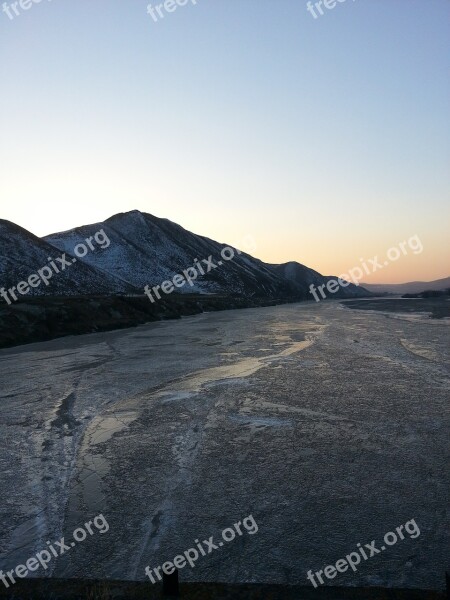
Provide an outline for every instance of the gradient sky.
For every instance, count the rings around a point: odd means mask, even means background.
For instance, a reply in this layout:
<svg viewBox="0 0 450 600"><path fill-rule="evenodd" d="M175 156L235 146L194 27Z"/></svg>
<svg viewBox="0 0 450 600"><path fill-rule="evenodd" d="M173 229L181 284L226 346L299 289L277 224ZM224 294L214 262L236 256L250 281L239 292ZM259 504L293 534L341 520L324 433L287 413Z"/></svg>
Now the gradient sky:
<svg viewBox="0 0 450 600"><path fill-rule="evenodd" d="M198 0L196 7L190 3L156 23L146 14L147 1L99 0L45 0L11 20L0 11L0 215L40 235L102 220L118 212L137 209L170 219L193 231L223 242L253 235L257 246L254 255L269 262L296 260L329 275L341 273L417 234L425 247L421 254L410 254L364 280L376 283L434 279L450 275L449 234L450 212L449 27L450 3L446 0L347 0L315 20L307 11L304 0Z"/></svg>

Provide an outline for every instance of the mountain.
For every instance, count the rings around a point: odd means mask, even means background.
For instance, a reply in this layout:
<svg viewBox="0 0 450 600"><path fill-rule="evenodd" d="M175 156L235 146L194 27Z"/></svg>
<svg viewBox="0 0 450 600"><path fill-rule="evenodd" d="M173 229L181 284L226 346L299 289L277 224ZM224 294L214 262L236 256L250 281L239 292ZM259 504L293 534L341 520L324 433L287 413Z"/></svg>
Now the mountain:
<svg viewBox="0 0 450 600"><path fill-rule="evenodd" d="M362 284L366 289L373 293L378 294L391 293L392 294L419 293L428 290L442 290L450 288L450 277L445 278L428 282L418 281L410 282L399 284Z"/></svg>
<svg viewBox="0 0 450 600"><path fill-rule="evenodd" d="M3 287L9 289L44 267L49 271L50 260L59 265L58 258L66 256L67 267L59 273L53 273L47 287L42 281L38 287L30 288L27 294L36 296L45 295L63 296L84 295L143 295L145 286L159 286L195 265L198 274L200 264L207 273L200 274L192 282L174 290L180 294L218 295L252 301L276 301L313 300L308 285L325 285L331 278L295 262L278 265L267 264L237 249L232 259L227 260L222 253L227 245L190 232L175 223L136 210L115 215L103 222L81 226L64 232L52 234L41 239L9 221L0 221L0 280ZM327 297L346 298L370 294L365 289L351 284L334 294L327 293ZM75 250L79 244L84 244L85 252Z"/></svg>
<svg viewBox="0 0 450 600"><path fill-rule="evenodd" d="M307 299L313 299L309 290L311 284L317 288L332 280L336 281L338 277L332 276L323 276L318 272L299 263L290 261L292 262L271 266L279 276L292 282L299 293L306 294ZM341 287L333 294L325 290L324 292L328 298L349 298L362 297L372 295L363 287L348 282L348 286ZM318 297L321 297L319 292Z"/></svg>
<svg viewBox="0 0 450 600"><path fill-rule="evenodd" d="M79 241L95 235L100 230L104 230L110 241L110 245L104 252L89 252L83 259L88 265L123 281L137 289L142 293L145 286L156 286L191 267L196 259L207 269L207 265L202 262L212 256L214 265L222 264L194 280L192 286L187 284L177 290L181 293L226 294L250 297L266 297L281 298L294 296L296 291L292 284L275 273L269 266L245 253L236 253L234 259L224 262L220 253L226 245L192 233L166 219L162 219L137 211L115 215L104 222L85 226L64 232L50 235L43 238L50 244L69 254L73 254L73 248Z"/></svg>
<svg viewBox="0 0 450 600"><path fill-rule="evenodd" d="M31 275L46 267L44 274L54 271L48 281L48 286L41 280L37 287L30 287L27 295L34 296L66 296L88 294L108 294L113 289L119 292L125 292L130 290L130 285L119 282L113 277L100 273L95 269L79 260L69 265L64 264L64 271L60 262L55 259L62 255L53 245L11 222L6 220L0 220L0 286L7 290L17 286L20 282L26 281ZM49 265L49 259L54 261L59 271L58 275ZM12 291L16 296L23 297L16 291Z"/></svg>

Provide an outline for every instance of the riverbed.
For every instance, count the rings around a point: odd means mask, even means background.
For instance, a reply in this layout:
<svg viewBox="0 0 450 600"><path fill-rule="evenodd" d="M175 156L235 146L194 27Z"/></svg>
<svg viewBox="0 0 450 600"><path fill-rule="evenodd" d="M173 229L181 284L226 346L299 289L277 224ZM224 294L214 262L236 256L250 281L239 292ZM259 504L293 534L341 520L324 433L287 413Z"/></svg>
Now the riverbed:
<svg viewBox="0 0 450 600"><path fill-rule="evenodd" d="M1 397L0 444L1 490L0 568L8 571L62 536L72 540L72 531L102 512L109 525L108 533L92 535L49 564L48 573L55 576L145 579L145 566L156 567L195 546L194 540L221 539L220 532L251 514L258 525L257 534L245 533L180 571L182 580L308 584L307 570L315 572L358 549L413 518L420 529L419 537L403 539L327 583L335 585L378 585L442 589L449 550L447 513L449 496L449 420L448 321L407 315L352 311L336 302L305 303L274 307L216 312L114 332L71 337L0 351Z"/></svg>

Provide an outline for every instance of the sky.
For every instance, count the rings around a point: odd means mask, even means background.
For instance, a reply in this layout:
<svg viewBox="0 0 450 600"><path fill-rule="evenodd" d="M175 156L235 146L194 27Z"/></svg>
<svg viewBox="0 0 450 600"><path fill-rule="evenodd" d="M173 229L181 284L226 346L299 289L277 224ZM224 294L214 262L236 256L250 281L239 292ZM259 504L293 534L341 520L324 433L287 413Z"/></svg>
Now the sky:
<svg viewBox="0 0 450 600"><path fill-rule="evenodd" d="M408 252L364 279L372 284L434 279L450 276L449 227L450 220L449 19L449 0L345 0L313 17L304 0L191 0L156 21L147 12L148 0L77 0L21 0L31 7L16 14L7 1L0 15L0 217L12 221L40 236L108 218L114 214L136 209L175 221L185 228L224 243L253 236L256 256L272 264L296 260L327 275L342 273L418 235L424 251Z"/></svg>

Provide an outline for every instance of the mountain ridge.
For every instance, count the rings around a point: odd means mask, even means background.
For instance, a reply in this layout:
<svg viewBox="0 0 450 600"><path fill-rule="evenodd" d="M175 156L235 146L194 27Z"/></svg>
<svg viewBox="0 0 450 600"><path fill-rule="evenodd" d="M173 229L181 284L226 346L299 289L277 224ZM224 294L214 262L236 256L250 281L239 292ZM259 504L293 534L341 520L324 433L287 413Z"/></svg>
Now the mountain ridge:
<svg viewBox="0 0 450 600"><path fill-rule="evenodd" d="M394 294L415 293L419 293L430 290L442 290L450 288L450 277L446 277L431 281L414 281L397 284L375 284L361 283L365 288L373 293L390 293Z"/></svg>
<svg viewBox="0 0 450 600"><path fill-rule="evenodd" d="M221 253L227 245L189 231L167 219L134 210L113 215L104 221L80 226L40 238L10 221L0 221L0 284L8 289L46 265L58 252L72 258L73 265L63 273L53 276L49 286L43 285L29 290L29 296L51 296L144 294L144 287L160 285L193 266L194 262L213 257L216 267L206 274L199 274L193 283L175 291L181 294L227 295L238 298L290 301L312 299L308 285L324 285L332 278L294 261L279 265L266 263L237 248L233 258L225 263L220 260ZM104 247L95 246L81 257L73 251L78 245L98 237L99 232L109 241ZM342 298L359 297L372 294L362 287L349 284L331 297Z"/></svg>
<svg viewBox="0 0 450 600"><path fill-rule="evenodd" d="M180 273L191 266L195 259L201 259L210 256L218 257L221 251L226 245L201 235L195 234L168 219L164 219L135 210L130 212L114 214L103 222L56 234L45 236L46 240L62 250L69 252L74 231L84 234L92 234L93 228L101 226L114 241L119 235L126 245L132 245L134 250L117 244L116 260L124 280L141 289L146 285L152 286L171 279L175 274ZM179 293L228 293L233 296L312 299L308 287L311 282L317 285L326 284L332 277L323 277L320 273L293 261L287 264L298 265L293 277L282 265L274 265L266 263L242 251L226 264L226 269L212 271L207 277L197 278L192 287L181 289ZM346 298L370 295L366 290L350 284L348 288L342 288L335 297ZM105 262L112 260L107 258L102 263L102 258L93 254L86 257L87 263L101 268L113 275L111 267ZM133 265L133 273L130 272L129 265ZM304 274L303 281L300 273ZM141 259L143 254L146 260Z"/></svg>

